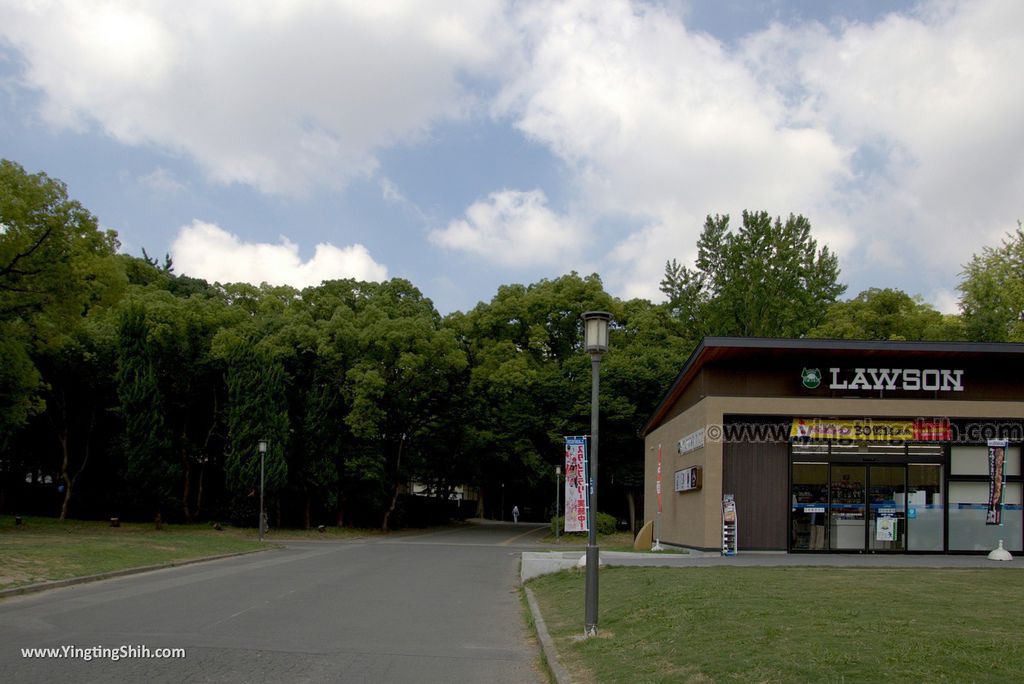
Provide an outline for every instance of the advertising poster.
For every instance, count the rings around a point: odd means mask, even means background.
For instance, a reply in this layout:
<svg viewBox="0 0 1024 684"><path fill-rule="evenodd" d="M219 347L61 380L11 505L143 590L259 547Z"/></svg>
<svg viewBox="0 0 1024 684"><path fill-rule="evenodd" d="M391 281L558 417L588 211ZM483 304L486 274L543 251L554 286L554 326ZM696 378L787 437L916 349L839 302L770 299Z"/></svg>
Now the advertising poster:
<svg viewBox="0 0 1024 684"><path fill-rule="evenodd" d="M589 493L587 483L587 437L565 437L565 471L566 475L565 486L565 532L578 532L589 531Z"/></svg>
<svg viewBox="0 0 1024 684"><path fill-rule="evenodd" d="M1005 453L1008 441L1002 440L989 440L988 445L989 481L989 498L986 519L986 525L997 525L1001 524L1004 477Z"/></svg>
<svg viewBox="0 0 1024 684"><path fill-rule="evenodd" d="M897 527L898 523L896 518L888 517L881 517L877 519L876 536L876 541L887 542L894 542L897 538Z"/></svg>

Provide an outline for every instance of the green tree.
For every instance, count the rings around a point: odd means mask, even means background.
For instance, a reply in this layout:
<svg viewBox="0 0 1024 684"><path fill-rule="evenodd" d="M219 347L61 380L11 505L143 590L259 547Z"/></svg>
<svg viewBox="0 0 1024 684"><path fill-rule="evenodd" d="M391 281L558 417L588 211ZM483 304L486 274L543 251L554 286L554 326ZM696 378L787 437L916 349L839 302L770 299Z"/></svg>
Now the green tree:
<svg viewBox="0 0 1024 684"><path fill-rule="evenodd" d="M960 305L967 338L976 341L1024 341L1024 227L1019 220L1016 232L1007 236L999 247L985 247L965 265L958 288L961 294Z"/></svg>
<svg viewBox="0 0 1024 684"><path fill-rule="evenodd" d="M268 450L264 458L266 509L276 508L280 519L280 495L287 482L288 470L285 455L289 445L289 421L284 368L267 348L257 345L255 340L233 335L224 345L227 365L227 416L228 442L225 466L225 484L233 500L232 516L239 522L257 519L260 481L260 460L257 450L258 440L268 440Z"/></svg>
<svg viewBox="0 0 1024 684"><path fill-rule="evenodd" d="M345 421L361 442L366 481L382 484L383 512L381 528L388 531L401 486L421 476L423 462L436 456L433 442L436 429L447 408L453 380L465 368L466 360L451 331L441 328L441 318L429 300L407 281L395 279L378 285L367 284L368 301L355 318L357 359L345 376L352 406Z"/></svg>
<svg viewBox="0 0 1024 684"><path fill-rule="evenodd" d="M471 364L465 411L467 449L475 455L477 466L474 483L481 487L484 507L493 515L502 515L498 501L502 490L520 500L538 491L551 491L541 484L554 481L554 465L561 462L564 452L563 437L589 432L590 390L590 359L582 350L582 312L589 310L613 310L614 303L595 274L584 278L575 273L528 285L503 285L489 303L479 304L470 314L449 317L447 325L456 331Z"/></svg>
<svg viewBox="0 0 1024 684"><path fill-rule="evenodd" d="M839 339L892 340L921 341L926 340L958 340L964 338L964 331L959 317L954 315L944 315L918 297L912 297L901 290L871 288L860 293L855 298L830 305L825 322L807 332L807 337Z"/></svg>
<svg viewBox="0 0 1024 684"><path fill-rule="evenodd" d="M799 337L823 321L827 309L846 289L838 281L838 258L826 247L820 248L811 236L811 225L805 217L790 215L784 223L779 217L773 221L767 213L743 211L743 225L736 233L729 231L729 215L708 216L698 243L698 254L694 270L669 260L660 288L666 296L669 309L698 338L709 335L780 337Z"/></svg>
<svg viewBox="0 0 1024 684"><path fill-rule="evenodd" d="M0 354L4 360L0 372L0 450L13 430L23 426L28 417L44 408L44 381L32 358L39 350L59 346L94 307L113 303L122 295L125 283L123 271L114 256L117 246L116 232L100 231L95 218L76 201L69 199L65 185L43 174L28 174L16 163L0 159Z"/></svg>
<svg viewBox="0 0 1024 684"><path fill-rule="evenodd" d="M118 359L117 380L120 403L119 412L123 421L123 443L127 466L127 479L133 488L136 500L142 505L151 506L159 526L163 511L168 506L177 474L173 459L170 440L164 418L165 407L158 383L152 347L149 337L150 329L145 310L141 304L132 302L122 312L118 330Z"/></svg>

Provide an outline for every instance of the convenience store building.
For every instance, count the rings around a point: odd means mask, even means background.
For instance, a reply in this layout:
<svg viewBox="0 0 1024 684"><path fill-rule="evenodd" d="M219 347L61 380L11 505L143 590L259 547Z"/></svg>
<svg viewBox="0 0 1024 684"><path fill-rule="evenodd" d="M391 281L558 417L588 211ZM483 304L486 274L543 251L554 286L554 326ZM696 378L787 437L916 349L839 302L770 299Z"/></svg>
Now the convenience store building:
<svg viewBox="0 0 1024 684"><path fill-rule="evenodd" d="M1023 550L1021 450L1024 434L1024 344L845 341L715 337L703 339L642 431L645 441L645 520L656 520L656 534L662 543L708 550L722 549L724 496L735 501L738 551L937 553L989 552L1002 540L1011 553ZM990 457L995 452L1003 459L1002 506L996 507L1001 524L992 524Z"/></svg>

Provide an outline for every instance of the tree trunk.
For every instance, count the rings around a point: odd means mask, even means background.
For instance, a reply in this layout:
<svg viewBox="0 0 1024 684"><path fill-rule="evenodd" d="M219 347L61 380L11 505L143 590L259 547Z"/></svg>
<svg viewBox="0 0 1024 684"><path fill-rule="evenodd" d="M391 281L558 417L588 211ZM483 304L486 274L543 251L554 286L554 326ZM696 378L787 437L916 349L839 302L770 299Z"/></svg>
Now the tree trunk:
<svg viewBox="0 0 1024 684"><path fill-rule="evenodd" d="M182 435L182 444L180 450L180 457L184 481L183 488L182 505L186 523L191 523L193 520L193 515L190 508L189 500L191 492L191 469L184 440L184 435Z"/></svg>
<svg viewBox="0 0 1024 684"><path fill-rule="evenodd" d="M307 491L305 499L305 525L304 529L309 530L311 527L311 508L312 504L311 499L312 499L311 495Z"/></svg>
<svg viewBox="0 0 1024 684"><path fill-rule="evenodd" d="M632 488L627 487L626 492L630 530L633 535L637 534L636 523L636 504L635 493Z"/></svg>
<svg viewBox="0 0 1024 684"><path fill-rule="evenodd" d="M384 515L382 525L382 532L389 532L389 519L395 508L400 487L400 468L402 449L405 437L404 432L399 443L395 469L394 482L394 486L390 504Z"/></svg>
<svg viewBox="0 0 1024 684"><path fill-rule="evenodd" d="M204 484L204 479L206 467L206 459L204 458L200 465L197 489L196 505L194 514L196 518L199 518L202 508Z"/></svg>
<svg viewBox="0 0 1024 684"><path fill-rule="evenodd" d="M340 528L344 526L347 503L347 498L343 492L339 491L338 497L337 526Z"/></svg>
<svg viewBox="0 0 1024 684"><path fill-rule="evenodd" d="M90 453L91 437L94 425L96 411L94 407L90 414L89 427L85 437L84 454L82 462L73 477L70 473L71 453L70 434L66 412L66 407L62 397L61 406L62 424L58 432L58 437L62 451L62 458L61 475L65 485L64 498L59 519L62 521L66 519L69 512L70 501L75 484L87 465Z"/></svg>

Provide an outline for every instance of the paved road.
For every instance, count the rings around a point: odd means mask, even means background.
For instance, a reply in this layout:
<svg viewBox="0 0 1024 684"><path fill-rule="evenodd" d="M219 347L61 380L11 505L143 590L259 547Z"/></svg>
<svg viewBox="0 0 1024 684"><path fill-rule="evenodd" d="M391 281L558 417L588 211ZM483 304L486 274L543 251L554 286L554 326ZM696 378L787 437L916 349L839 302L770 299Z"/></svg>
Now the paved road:
<svg viewBox="0 0 1024 684"><path fill-rule="evenodd" d="M542 527L506 524L462 527L420 534L344 542L290 542L279 550L66 588L0 601L0 679L7 682L99 681L294 682L539 682L537 649L526 629L516 586L519 554L544 534ZM22 656L21 648L67 646L186 648L186 659L30 659Z"/></svg>

